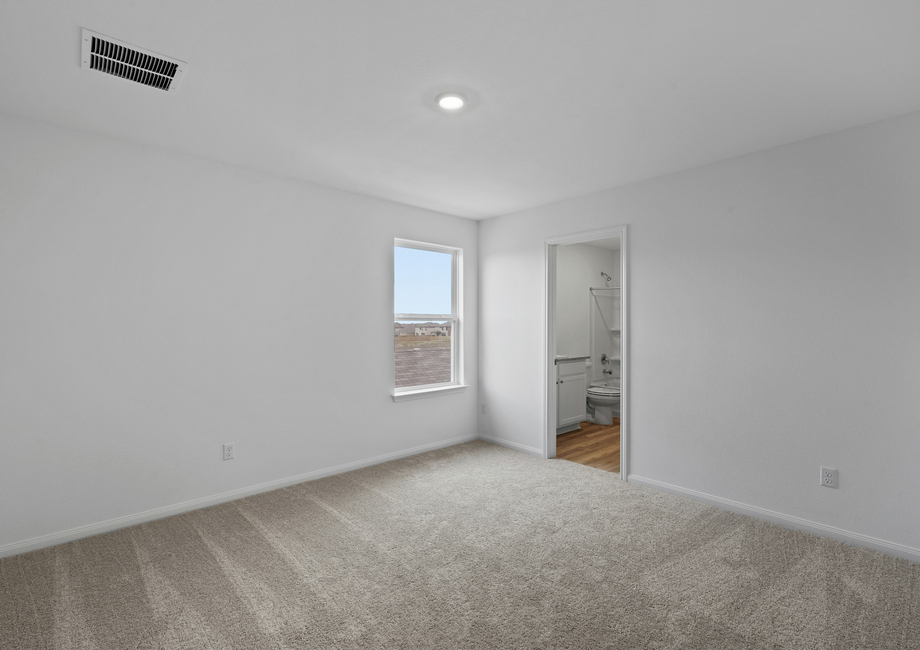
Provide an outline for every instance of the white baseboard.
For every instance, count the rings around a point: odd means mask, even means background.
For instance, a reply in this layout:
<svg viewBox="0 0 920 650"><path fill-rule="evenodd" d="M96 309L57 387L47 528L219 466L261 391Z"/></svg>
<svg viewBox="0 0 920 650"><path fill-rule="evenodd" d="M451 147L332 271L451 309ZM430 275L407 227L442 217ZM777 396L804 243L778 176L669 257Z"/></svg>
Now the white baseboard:
<svg viewBox="0 0 920 650"><path fill-rule="evenodd" d="M454 438L319 470L205 497L70 529L0 546L0 558L11 556L52 546L154 520L230 501L259 493L266 492L296 484L358 469L409 456L478 439L478 434Z"/></svg>
<svg viewBox="0 0 920 650"><path fill-rule="evenodd" d="M920 563L920 549L895 543L796 517L669 484L631 474L627 478L628 482L660 490L701 502L734 512L778 524L787 528L808 532L817 536L829 538L848 544L873 550L908 560L915 563Z"/></svg>
<svg viewBox="0 0 920 650"><path fill-rule="evenodd" d="M479 439L495 444L542 457L543 455L543 450L532 447L494 437L482 434L480 434Z"/></svg>

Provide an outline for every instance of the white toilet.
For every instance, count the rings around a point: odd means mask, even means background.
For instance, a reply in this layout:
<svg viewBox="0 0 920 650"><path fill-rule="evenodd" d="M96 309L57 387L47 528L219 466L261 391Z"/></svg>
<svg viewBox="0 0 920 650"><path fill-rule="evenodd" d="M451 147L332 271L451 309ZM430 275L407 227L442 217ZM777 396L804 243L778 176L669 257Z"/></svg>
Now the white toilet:
<svg viewBox="0 0 920 650"><path fill-rule="evenodd" d="M620 393L620 387L612 386L610 380L606 381L596 381L591 383L586 392L588 419L596 424L611 425L614 417L619 417Z"/></svg>

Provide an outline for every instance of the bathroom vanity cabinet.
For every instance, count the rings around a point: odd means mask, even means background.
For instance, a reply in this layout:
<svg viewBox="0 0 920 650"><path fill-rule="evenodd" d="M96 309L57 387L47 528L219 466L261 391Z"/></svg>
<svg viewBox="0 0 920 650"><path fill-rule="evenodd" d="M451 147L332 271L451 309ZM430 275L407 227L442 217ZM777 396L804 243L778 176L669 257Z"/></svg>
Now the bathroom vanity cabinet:
<svg viewBox="0 0 920 650"><path fill-rule="evenodd" d="M587 384L586 357L557 359L556 363L557 405L557 433L563 433L578 428L580 422L586 419L586 392Z"/></svg>

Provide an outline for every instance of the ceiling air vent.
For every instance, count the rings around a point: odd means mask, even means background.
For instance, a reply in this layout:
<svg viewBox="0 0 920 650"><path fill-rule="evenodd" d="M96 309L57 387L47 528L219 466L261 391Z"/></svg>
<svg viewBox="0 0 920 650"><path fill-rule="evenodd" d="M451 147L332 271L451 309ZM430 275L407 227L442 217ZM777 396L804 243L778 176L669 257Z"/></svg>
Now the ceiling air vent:
<svg viewBox="0 0 920 650"><path fill-rule="evenodd" d="M99 71L162 90L175 90L186 64L179 61L108 37L83 28L82 33L82 67Z"/></svg>

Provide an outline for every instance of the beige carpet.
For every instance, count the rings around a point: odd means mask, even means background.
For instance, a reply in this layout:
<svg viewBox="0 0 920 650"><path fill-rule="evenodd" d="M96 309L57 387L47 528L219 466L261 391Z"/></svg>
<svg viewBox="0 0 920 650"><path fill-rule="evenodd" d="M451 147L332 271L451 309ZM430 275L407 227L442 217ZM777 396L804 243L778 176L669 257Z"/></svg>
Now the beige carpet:
<svg viewBox="0 0 920 650"><path fill-rule="evenodd" d="M535 648L920 649L920 565L797 532L619 481L615 475L559 460L548 461L481 442L472 442L0 561L0 647L19 650L78 648L108 649L467 648Z"/></svg>

